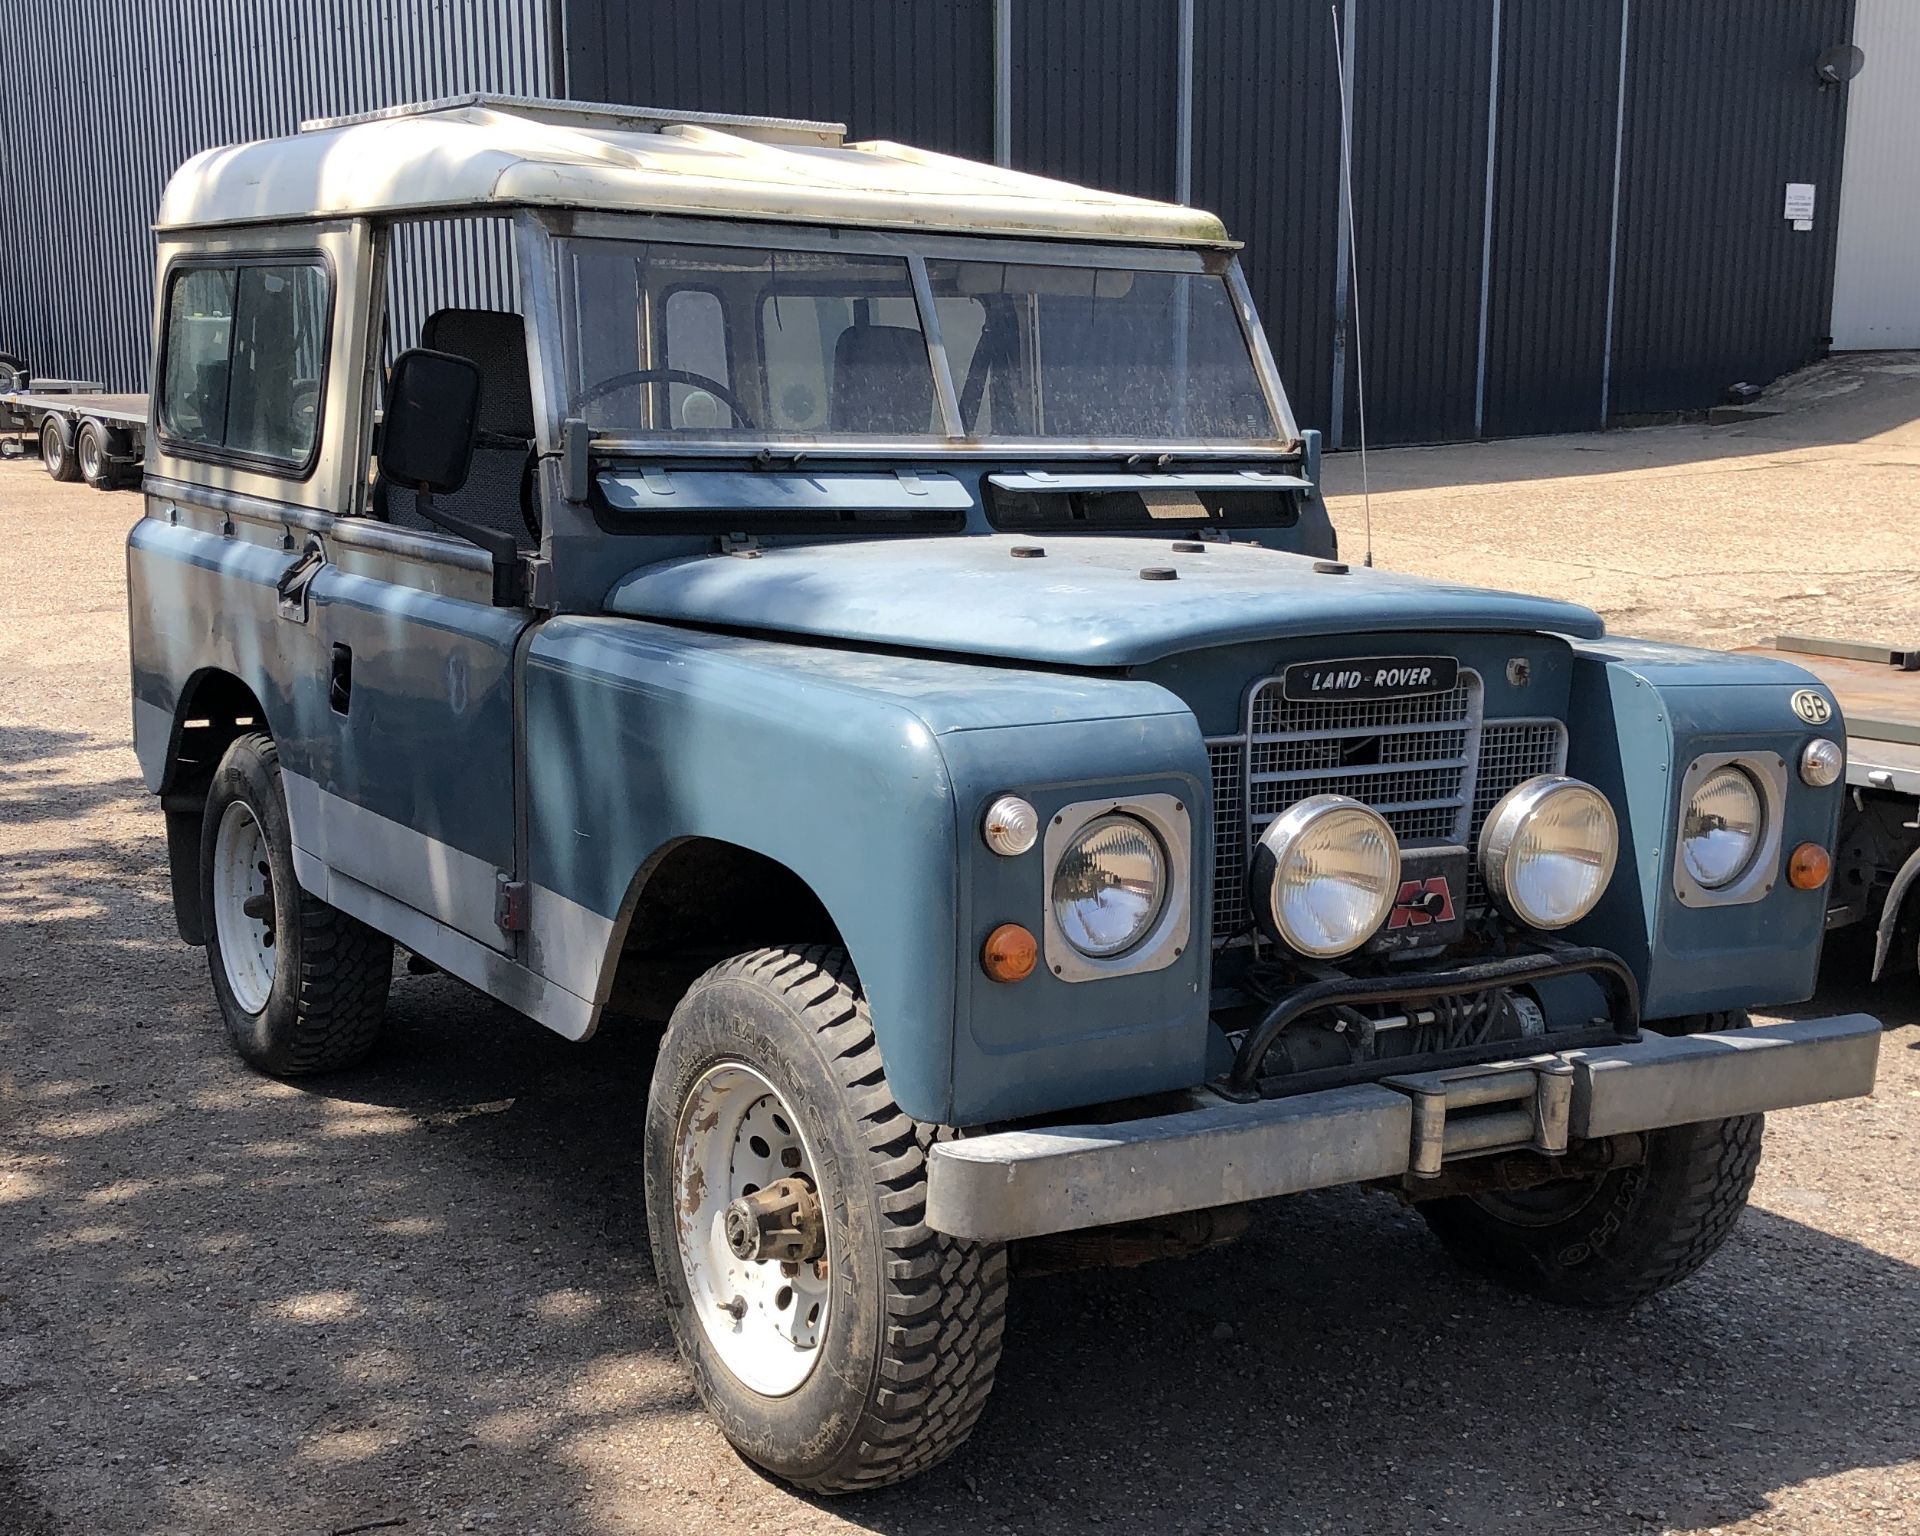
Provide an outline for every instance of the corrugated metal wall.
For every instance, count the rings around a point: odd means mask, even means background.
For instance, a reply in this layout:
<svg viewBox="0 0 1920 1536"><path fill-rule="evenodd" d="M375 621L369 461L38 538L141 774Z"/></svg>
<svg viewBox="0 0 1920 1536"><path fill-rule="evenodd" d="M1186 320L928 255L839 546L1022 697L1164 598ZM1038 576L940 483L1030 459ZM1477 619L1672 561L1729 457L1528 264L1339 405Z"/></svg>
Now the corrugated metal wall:
<svg viewBox="0 0 1920 1536"><path fill-rule="evenodd" d="M1845 171L1840 196L1832 328L1836 349L1920 348L1920 105L1913 94L1920 77L1920 7L1911 0L1859 0L1854 39L1866 55L1865 72L1849 91Z"/></svg>
<svg viewBox="0 0 1920 1536"><path fill-rule="evenodd" d="M1481 295L1493 0L1428 0L1423 4L1356 3L1347 7L1353 47L1353 183L1357 258L1353 274L1359 299L1369 426L1375 443L1473 437ZM1345 369L1347 439L1355 438L1359 369Z"/></svg>
<svg viewBox="0 0 1920 1536"><path fill-rule="evenodd" d="M1613 414L1663 413L1713 403L1736 381L1763 383L1819 354L1828 337L1847 88L1820 88L1813 69L1820 50L1852 39L1854 0L1632 0L1629 17L1627 89L1611 400ZM1814 182L1821 196L1812 231L1796 232L1783 216L1785 184Z"/></svg>
<svg viewBox="0 0 1920 1536"><path fill-rule="evenodd" d="M992 155L992 0L663 0L639 6L620 0L565 0L567 91L574 98L675 108L847 121L863 137L892 139L979 159Z"/></svg>
<svg viewBox="0 0 1920 1536"><path fill-rule="evenodd" d="M1335 0L1350 35L1357 267L1347 281L1339 168L1339 73L1328 0L1192 0L1191 75L1182 77L1181 0L662 0L638 8L622 0L0 0L11 90L0 95L0 348L26 352L43 373L76 371L132 386L144 376L151 244L144 229L167 173L201 146L290 129L301 118L474 89L843 119L853 131L989 159L1000 108L1012 164L1158 197L1173 196L1183 179L1249 243L1248 271L1302 421L1357 440L1351 297L1362 302L1370 429L1378 443L1588 427L1614 414L1704 408L1739 378L1764 382L1820 350L1828 330L1847 88L1817 88L1814 55L1852 35L1853 0ZM510 254L498 232L471 228L432 235L454 274L450 289L398 294L405 328L435 302L511 302ZM1802 235L1779 217L1787 180L1822 188L1815 230ZM115 37L115 47L74 47L84 37Z"/></svg>
<svg viewBox="0 0 1920 1536"><path fill-rule="evenodd" d="M1145 197L1172 201L1176 193L1177 6L1166 0L1084 0L1066 5L1028 2L1013 5L1011 76L1012 163L1021 169Z"/></svg>
<svg viewBox="0 0 1920 1536"><path fill-rule="evenodd" d="M1331 359L1334 346L1337 231L1328 211L1338 209L1340 178L1337 59L1329 10L1323 0L1276 0L1264 5L1238 0L1196 0L1194 62L1193 201L1218 212L1236 237L1248 242L1248 279L1300 422L1323 428L1331 417Z"/></svg>
<svg viewBox="0 0 1920 1536"><path fill-rule="evenodd" d="M1506 0L1502 12L1483 426L1486 435L1592 428L1599 420L1605 367L1622 0L1557 0L1551 5Z"/></svg>
<svg viewBox="0 0 1920 1536"><path fill-rule="evenodd" d="M300 120L478 89L520 94L554 94L548 0L0 0L7 89L0 92L0 349L25 355L39 373L90 376L118 388L145 388L152 293L151 218L166 180L178 163L209 146L293 131ZM416 238L407 254L427 259L444 278L397 292L396 326L409 335L427 310L441 303L511 304L511 257L497 221L440 228Z"/></svg>

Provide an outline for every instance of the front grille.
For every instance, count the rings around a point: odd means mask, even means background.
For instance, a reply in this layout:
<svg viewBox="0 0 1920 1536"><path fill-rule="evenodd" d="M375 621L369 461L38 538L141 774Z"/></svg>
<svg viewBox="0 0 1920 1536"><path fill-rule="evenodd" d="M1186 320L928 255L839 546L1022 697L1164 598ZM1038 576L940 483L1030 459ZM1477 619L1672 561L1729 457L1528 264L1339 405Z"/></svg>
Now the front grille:
<svg viewBox="0 0 1920 1536"><path fill-rule="evenodd" d="M1380 811L1404 846L1463 844L1471 849L1482 822L1499 798L1521 781L1564 768L1567 735L1561 722L1550 720L1482 720L1482 683L1477 673L1463 668L1457 687L1445 693L1385 701L1302 702L1285 700L1278 677L1256 685L1249 703L1246 736L1209 742L1214 790L1216 857L1211 926L1216 944L1242 938L1250 929L1245 881L1250 851L1267 825L1291 805L1312 795L1339 792ZM1469 908L1485 905L1477 868L1470 877Z"/></svg>

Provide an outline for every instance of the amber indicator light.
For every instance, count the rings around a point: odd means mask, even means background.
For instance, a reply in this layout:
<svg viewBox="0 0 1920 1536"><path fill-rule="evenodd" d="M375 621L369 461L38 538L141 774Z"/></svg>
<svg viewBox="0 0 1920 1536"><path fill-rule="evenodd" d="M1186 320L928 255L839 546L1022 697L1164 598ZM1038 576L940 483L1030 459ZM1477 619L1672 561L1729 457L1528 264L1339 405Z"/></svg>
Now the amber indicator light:
<svg viewBox="0 0 1920 1536"><path fill-rule="evenodd" d="M1789 882L1795 889L1814 890L1823 887L1830 876L1831 860L1827 850L1819 844L1808 842L1795 848L1789 860L1788 869Z"/></svg>
<svg viewBox="0 0 1920 1536"><path fill-rule="evenodd" d="M982 966L987 975L997 981L1010 983L1021 981L1034 971L1037 961L1037 944L1033 934L1018 924L1006 923L997 927L989 935L982 949Z"/></svg>

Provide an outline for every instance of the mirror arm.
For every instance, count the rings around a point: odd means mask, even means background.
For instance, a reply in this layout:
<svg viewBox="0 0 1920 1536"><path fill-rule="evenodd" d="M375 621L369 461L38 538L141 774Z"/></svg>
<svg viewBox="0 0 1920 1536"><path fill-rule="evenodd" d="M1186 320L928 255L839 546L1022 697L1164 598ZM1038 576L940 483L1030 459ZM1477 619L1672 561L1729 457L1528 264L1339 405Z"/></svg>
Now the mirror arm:
<svg viewBox="0 0 1920 1536"><path fill-rule="evenodd" d="M492 558L493 602L496 606L520 606L523 598L518 542L511 533L488 527L442 510L435 505L432 493L418 487L415 491L415 509L423 517L486 551Z"/></svg>

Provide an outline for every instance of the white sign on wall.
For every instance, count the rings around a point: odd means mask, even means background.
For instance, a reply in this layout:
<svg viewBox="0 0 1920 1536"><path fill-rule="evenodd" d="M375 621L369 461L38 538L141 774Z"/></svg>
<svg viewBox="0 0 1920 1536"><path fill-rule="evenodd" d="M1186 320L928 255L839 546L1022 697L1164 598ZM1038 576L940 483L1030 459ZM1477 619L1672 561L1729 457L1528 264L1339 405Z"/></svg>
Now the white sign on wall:
<svg viewBox="0 0 1920 1536"><path fill-rule="evenodd" d="M1808 231L1812 229L1816 197L1816 185L1805 183L1786 183L1783 216L1791 222L1795 231Z"/></svg>

